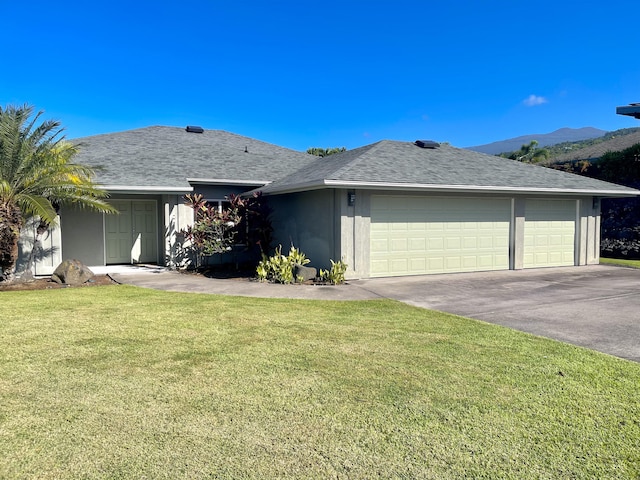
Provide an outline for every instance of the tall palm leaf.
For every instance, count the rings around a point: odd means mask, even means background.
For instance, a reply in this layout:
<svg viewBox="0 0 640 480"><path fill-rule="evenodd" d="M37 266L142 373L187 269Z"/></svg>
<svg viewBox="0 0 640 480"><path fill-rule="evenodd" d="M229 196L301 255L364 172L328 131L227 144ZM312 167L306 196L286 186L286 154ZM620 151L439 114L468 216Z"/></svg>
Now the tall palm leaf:
<svg viewBox="0 0 640 480"><path fill-rule="evenodd" d="M92 169L72 162L78 148L65 140L59 122L50 120L39 121L43 112L34 113L33 107L25 105L18 107L14 106L0 107L0 279L7 280L13 276L18 254L18 239L26 219L36 215L44 225L54 225L57 215L55 205L71 204L83 208L90 208L98 211L112 213L116 211L104 200L108 195L93 181L94 173Z"/></svg>

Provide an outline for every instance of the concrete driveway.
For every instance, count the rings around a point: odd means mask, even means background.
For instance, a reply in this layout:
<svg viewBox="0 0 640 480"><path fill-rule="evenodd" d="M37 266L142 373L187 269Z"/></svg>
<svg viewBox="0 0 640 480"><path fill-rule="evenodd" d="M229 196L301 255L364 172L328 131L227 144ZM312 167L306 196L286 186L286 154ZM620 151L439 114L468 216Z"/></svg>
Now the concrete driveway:
<svg viewBox="0 0 640 480"><path fill-rule="evenodd" d="M117 273L109 272L117 281L149 288L179 291L261 297L336 300L362 300L378 298L391 298L416 306L448 312L489 322L596 350L640 363L640 269L596 265L592 266L462 274L383 278L350 281L346 286L275 285L244 281L213 279L158 269L130 268Z"/></svg>
<svg viewBox="0 0 640 480"><path fill-rule="evenodd" d="M481 273L370 279L353 282L358 286L371 292L417 306L461 315L582 346L640 363L640 269L596 265L592 266Z"/></svg>

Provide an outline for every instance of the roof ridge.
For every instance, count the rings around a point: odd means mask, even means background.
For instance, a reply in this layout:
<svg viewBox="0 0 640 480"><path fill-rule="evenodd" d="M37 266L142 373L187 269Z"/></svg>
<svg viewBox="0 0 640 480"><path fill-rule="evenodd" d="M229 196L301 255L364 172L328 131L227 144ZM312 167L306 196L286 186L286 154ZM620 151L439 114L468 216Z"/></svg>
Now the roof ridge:
<svg viewBox="0 0 640 480"><path fill-rule="evenodd" d="M384 143L393 142L389 140L380 140L372 144L366 145L353 150L351 151L354 152L360 150L360 152L344 164L339 168L332 173L337 178L341 175L349 172L355 167L354 163L359 162L364 157L370 154L374 153L378 150L383 147Z"/></svg>
<svg viewBox="0 0 640 480"><path fill-rule="evenodd" d="M205 131L201 134L188 133L200 139L213 135L242 143L257 145L258 144L264 147L281 151L286 151L302 155L310 155L308 153L279 145L275 143L251 137L226 130L220 129L211 129L203 127ZM99 139L111 136L115 138L145 132L158 132L164 130L169 130L175 133L182 131L186 133L186 127L162 125L153 125L136 128L112 132L108 132L71 139L71 141L83 143L82 142L93 139Z"/></svg>

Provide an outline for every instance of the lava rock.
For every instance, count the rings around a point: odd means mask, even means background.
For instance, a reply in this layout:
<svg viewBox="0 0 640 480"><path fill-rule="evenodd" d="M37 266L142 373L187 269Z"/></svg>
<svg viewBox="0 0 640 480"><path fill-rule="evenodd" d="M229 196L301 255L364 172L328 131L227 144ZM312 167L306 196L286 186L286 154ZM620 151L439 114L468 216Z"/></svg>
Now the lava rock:
<svg viewBox="0 0 640 480"><path fill-rule="evenodd" d="M80 285L93 279L95 275L91 270L80 261L75 259L67 259L62 262L55 270L51 277L52 281L60 284L73 285Z"/></svg>
<svg viewBox="0 0 640 480"><path fill-rule="evenodd" d="M302 282L312 280L316 277L317 273L316 268L312 267L303 266L303 265L296 264L293 271L295 279L301 279Z"/></svg>

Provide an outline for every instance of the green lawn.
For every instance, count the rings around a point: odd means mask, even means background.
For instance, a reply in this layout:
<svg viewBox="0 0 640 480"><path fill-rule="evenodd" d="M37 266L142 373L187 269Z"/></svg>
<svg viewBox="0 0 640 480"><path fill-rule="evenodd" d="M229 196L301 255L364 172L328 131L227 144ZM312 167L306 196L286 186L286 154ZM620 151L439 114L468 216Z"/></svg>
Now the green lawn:
<svg viewBox="0 0 640 480"><path fill-rule="evenodd" d="M600 263L603 264L613 265L617 265L635 268L640 268L640 260L617 259L605 258L600 257Z"/></svg>
<svg viewBox="0 0 640 480"><path fill-rule="evenodd" d="M640 470L640 364L456 316L411 307L394 301L331 302L258 299L161 292L122 286L0 293L0 478L165 479L225 478L600 478L639 478Z"/></svg>

